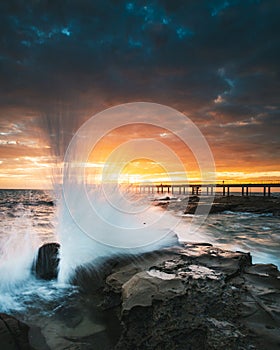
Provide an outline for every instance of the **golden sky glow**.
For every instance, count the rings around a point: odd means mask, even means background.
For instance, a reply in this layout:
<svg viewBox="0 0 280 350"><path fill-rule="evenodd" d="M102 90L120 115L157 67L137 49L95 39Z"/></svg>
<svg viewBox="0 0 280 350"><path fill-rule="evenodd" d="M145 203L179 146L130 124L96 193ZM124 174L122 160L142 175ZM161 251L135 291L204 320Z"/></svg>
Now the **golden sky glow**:
<svg viewBox="0 0 280 350"><path fill-rule="evenodd" d="M135 138L151 139L159 141L171 149L178 157L185 168L178 171L178 163L170 164L169 159L163 154L158 157L158 161L147 159L136 159L122 167L121 181L128 182L140 182L151 181L157 183L166 182L170 182L170 175L173 181L183 182L192 181L201 181L201 175L197 161L191 150L178 137L167 130L157 127L137 124L135 125L118 128L101 139L93 150L88 161L95 165L95 170L96 174L101 174L109 154L121 144ZM275 171L273 166L265 164L262 166L252 163L248 166L242 159L238 160L238 156L235 156L226 150L217 149L217 153L212 147L216 164L216 175L217 181L222 181L239 182L240 179L245 182L254 181L272 180L280 178L280 171ZM172 174L168 174L165 166L167 162L171 169ZM268 171L263 171L265 166ZM238 151L234 154L238 155Z"/></svg>
<svg viewBox="0 0 280 350"><path fill-rule="evenodd" d="M164 129L158 127L137 124L118 128L101 138L90 154L86 166L86 172L89 182L99 183L108 179L108 174L104 177L105 169L109 168L109 179L121 183L164 183L177 182L184 183L201 181L201 173L197 162L194 156L188 147L175 135ZM172 163L165 153L159 154L156 152L150 152L155 155L155 159L141 158L134 159L127 163L118 158L113 158L113 164L111 164L110 154L121 145L134 139L151 140L155 140L162 143L171 149L182 163L183 167L179 167L177 162ZM250 169L246 168L240 168L239 162L235 161L237 166L231 167L226 167L224 156L226 152L223 152L217 162L218 165L216 173L217 182L225 181L230 182L251 182L270 180L276 180L280 178L280 171L271 171L269 166L267 171L263 171L263 167L255 166L250 165Z"/></svg>
<svg viewBox="0 0 280 350"><path fill-rule="evenodd" d="M22 157L18 157L17 161L9 163L9 167L5 167L5 161L0 161L0 188L51 188L53 178L53 168L58 165L52 162L51 156L47 163L39 157L34 159ZM161 166L150 161L142 159L141 161L135 161L126 165L123 169L118 180L120 182L128 182L132 183L147 182L151 181L157 183L168 181L169 177ZM227 167L223 164L220 169L217 165L216 177L218 182L224 180L231 182L240 182L238 181L248 182L253 181L253 182L269 180L280 180L280 171L273 170L268 166L266 171L262 171L264 167L258 166L254 166L252 170L248 167L244 168L234 167ZM87 171L96 176L98 182L102 177L102 173L105 163L101 162L95 163L88 163L87 167ZM200 181L200 175L198 171L190 169L187 173L188 181ZM175 174L178 182L185 182L186 177L186 173L179 173Z"/></svg>
<svg viewBox="0 0 280 350"><path fill-rule="evenodd" d="M145 183L150 182L154 183L177 182L183 183L201 181L201 174L195 157L186 144L170 131L155 126L140 124L134 124L115 129L101 138L92 150L87 161L84 165L86 169L87 181L100 183L104 179L103 172L110 167L110 180L122 183ZM2 152L2 158L0 162L0 188L51 188L53 181L59 179L53 175L58 174L63 163L53 155L53 145L43 136L38 135L31 137L20 132L15 135L11 131L11 136L7 131L1 133L0 147ZM216 181L241 182L253 182L280 179L280 170L266 158L261 164L253 153L243 156L244 146L232 150L232 144L219 144L219 137L216 138L217 143L213 143L213 136L209 134L208 138L216 162ZM151 140L170 149L183 165L178 167L178 162L168 156L166 152L154 147L153 152L154 159L147 157L136 158L126 163L122 163L116 158L110 159L110 155L123 144L136 139L143 140L141 144L141 151L144 144L148 145L145 153L149 153L149 144Z"/></svg>

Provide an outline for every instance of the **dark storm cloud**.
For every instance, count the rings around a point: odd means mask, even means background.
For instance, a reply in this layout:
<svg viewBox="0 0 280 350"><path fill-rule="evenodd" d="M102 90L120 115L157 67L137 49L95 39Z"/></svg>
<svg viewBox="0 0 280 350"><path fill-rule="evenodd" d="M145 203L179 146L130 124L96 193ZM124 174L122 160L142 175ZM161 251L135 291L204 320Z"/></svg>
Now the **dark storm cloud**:
<svg viewBox="0 0 280 350"><path fill-rule="evenodd" d="M280 55L279 32L279 0L235 0L195 1L171 0L145 1L89 0L75 1L20 0L16 1L1 1L0 6L0 19L1 45L0 62L1 82L0 89L1 117L15 123L14 119L25 121L25 115L32 113L37 116L48 115L48 123L44 124L57 139L62 127L68 129L68 139L81 122L100 109L119 103L133 101L150 101L167 104L187 113L206 133L213 147L220 147L214 135L222 133L224 144L233 143L236 149L244 143L244 151L253 148L255 143L241 135L260 135L258 141L268 153L275 147L276 129L279 133L279 67ZM14 109L22 110L22 114L10 113ZM30 124L30 138L32 133L32 125ZM235 138L241 134L239 142Z"/></svg>

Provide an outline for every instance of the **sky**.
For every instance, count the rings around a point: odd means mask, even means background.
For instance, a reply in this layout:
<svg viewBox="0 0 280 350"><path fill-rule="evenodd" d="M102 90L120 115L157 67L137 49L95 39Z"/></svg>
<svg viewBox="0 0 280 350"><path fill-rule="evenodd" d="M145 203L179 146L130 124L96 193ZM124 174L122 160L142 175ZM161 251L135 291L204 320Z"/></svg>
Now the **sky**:
<svg viewBox="0 0 280 350"><path fill-rule="evenodd" d="M240 179L245 181L250 180L280 179L280 113L279 109L280 77L279 67L280 57L280 4L278 0L182 0L132 1L112 0L56 0L10 0L0 2L0 188L39 188L50 186L53 164L60 164L72 136L85 121L104 109L124 103L144 101L167 105L183 113L197 125L208 142L215 159L217 178L230 181ZM139 137L164 134L163 129L153 130L134 127L133 131L121 130L118 145L123 138ZM172 142L168 145L188 164L181 142ZM102 170L102 163L106 157L97 152L93 160ZM107 141L106 146L112 150L117 144ZM135 175L139 170L139 161L135 160Z"/></svg>

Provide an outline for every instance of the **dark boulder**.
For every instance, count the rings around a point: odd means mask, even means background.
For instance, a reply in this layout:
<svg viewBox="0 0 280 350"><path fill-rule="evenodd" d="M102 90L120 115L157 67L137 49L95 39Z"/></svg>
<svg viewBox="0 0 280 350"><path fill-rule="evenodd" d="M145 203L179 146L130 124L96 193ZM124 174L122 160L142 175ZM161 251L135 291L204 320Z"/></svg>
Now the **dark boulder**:
<svg viewBox="0 0 280 350"><path fill-rule="evenodd" d="M58 274L59 255L59 251L60 245L57 243L47 243L40 247L38 251L38 254L34 263L33 270L34 273L37 278L48 280L56 279Z"/></svg>
<svg viewBox="0 0 280 350"><path fill-rule="evenodd" d="M33 350L29 343L28 337L29 327L24 323L18 320L12 316L6 314L0 313L0 348L4 350Z"/></svg>

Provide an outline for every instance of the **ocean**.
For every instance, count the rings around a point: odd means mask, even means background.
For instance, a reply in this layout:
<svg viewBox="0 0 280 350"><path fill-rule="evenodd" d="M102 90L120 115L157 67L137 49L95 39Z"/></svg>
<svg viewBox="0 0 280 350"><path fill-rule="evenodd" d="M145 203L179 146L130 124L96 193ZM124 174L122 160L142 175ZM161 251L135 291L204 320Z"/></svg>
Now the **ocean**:
<svg viewBox="0 0 280 350"><path fill-rule="evenodd" d="M69 284L65 281L49 281L37 280L32 274L30 269L38 249L42 244L50 242L60 242L60 236L57 231L58 227L57 206L54 192L37 190L0 190L0 216L1 220L0 237L0 312L4 312L14 315L36 329L36 325L40 324L44 334L32 338L34 348L43 349L44 339L48 339L48 346L52 349L63 349L65 345L65 338L69 334L82 334L86 336L88 329L99 331L105 327L99 316L93 316L93 310L84 309L84 321L69 331L62 321L56 317L59 310L70 301L76 298L78 291L76 287ZM185 234L192 219L191 215L176 214L180 219L180 230L177 232L181 240L209 242L225 249L250 252L253 258L253 263L272 263L280 267L280 218L269 213L263 214L225 212L220 214L210 214L193 237Z"/></svg>
<svg viewBox="0 0 280 350"><path fill-rule="evenodd" d="M236 251L250 252L252 256L252 263L275 264L280 270L280 218L271 214L273 213L257 214L245 212L236 212L226 211L219 214L210 214L201 228L202 231L208 234L212 244L225 249Z"/></svg>

